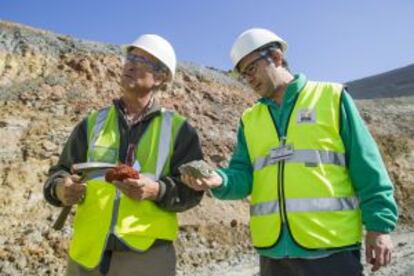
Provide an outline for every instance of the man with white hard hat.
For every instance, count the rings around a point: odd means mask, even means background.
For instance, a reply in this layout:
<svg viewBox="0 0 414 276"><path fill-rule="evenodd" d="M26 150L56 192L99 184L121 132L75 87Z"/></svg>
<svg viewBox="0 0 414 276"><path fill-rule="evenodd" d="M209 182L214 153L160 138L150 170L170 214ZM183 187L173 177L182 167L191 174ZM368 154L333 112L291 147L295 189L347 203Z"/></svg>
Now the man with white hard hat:
<svg viewBox="0 0 414 276"><path fill-rule="evenodd" d="M197 133L183 117L174 112L161 108L154 94L160 87L174 78L176 67L176 56L170 43L158 35L147 34L141 36L125 48L125 57L121 77L121 97L114 100L112 105L91 113L75 127L66 144L57 165L50 168L49 177L44 188L44 194L47 201L56 206L66 206L77 205L76 213L73 224L73 233L69 251L69 260L67 275L175 275L176 257L173 242L177 238L178 228L177 213L188 209L200 203L203 192L195 191L181 183L178 167L182 164L203 158ZM97 171L85 180L71 173L70 169L73 164L86 162L126 163L141 173L139 179L129 179L107 183L102 172Z"/></svg>
<svg viewBox="0 0 414 276"><path fill-rule="evenodd" d="M364 225L366 230L365 243L366 260L375 271L391 262L392 244L389 233L395 229L398 213L393 193L393 187L375 142L360 116L354 103L342 84L310 81L302 74L292 75L284 58L289 44L269 30L255 28L243 32L236 40L231 50L231 58L237 72L261 97L255 105L245 111L241 119L237 144L228 168L217 170L208 177L195 177L184 174L181 179L195 190L211 190L215 197L222 199L240 199L250 196L250 226L252 242L260 256L261 275L361 275L363 271L360 259L360 248Z"/></svg>

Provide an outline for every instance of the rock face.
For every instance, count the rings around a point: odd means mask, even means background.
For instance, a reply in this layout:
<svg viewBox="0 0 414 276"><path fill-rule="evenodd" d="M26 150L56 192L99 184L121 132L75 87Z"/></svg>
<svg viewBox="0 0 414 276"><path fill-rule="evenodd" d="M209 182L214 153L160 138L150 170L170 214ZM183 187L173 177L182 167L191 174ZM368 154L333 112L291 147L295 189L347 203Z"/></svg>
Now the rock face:
<svg viewBox="0 0 414 276"><path fill-rule="evenodd" d="M0 20L0 183L1 187L0 206L1 213L0 232L0 275L62 275L66 265L66 252L71 231L68 222L61 233L53 231L51 226L59 211L43 201L42 188L49 166L56 162L64 144L73 127L89 112L110 104L112 99L119 96L119 81L122 63L121 50L119 46L84 41ZM256 98L250 90L222 72L188 63L180 63L176 79L169 87L159 92L158 97L163 105L184 115L199 132L206 160L212 166L225 166L235 143L236 132L242 111L253 104ZM203 274L200 268L207 265L206 275L218 275L220 263L229 266L247 259L255 261L248 235L248 200L223 202L206 196L200 206L180 215L181 230L177 245L179 273L185 275ZM413 221L414 197L414 92L408 96L398 98L363 100L356 102L379 144L391 176L396 186L396 194L401 210L401 221L408 224Z"/></svg>

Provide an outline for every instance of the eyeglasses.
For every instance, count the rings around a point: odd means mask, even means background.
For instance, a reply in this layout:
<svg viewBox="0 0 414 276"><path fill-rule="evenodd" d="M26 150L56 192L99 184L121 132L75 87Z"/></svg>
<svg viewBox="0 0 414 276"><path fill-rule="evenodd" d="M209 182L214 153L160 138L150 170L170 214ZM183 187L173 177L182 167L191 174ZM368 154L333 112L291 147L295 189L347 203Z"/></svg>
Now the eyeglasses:
<svg viewBox="0 0 414 276"><path fill-rule="evenodd" d="M128 53L126 56L126 60L136 65L141 65L144 69L145 70L155 72L162 72L166 70L161 64L154 62L143 56L135 55L137 54Z"/></svg>
<svg viewBox="0 0 414 276"><path fill-rule="evenodd" d="M263 51L259 52L260 56L251 62L241 71L239 73L242 79L246 79L246 78L254 76L256 74L258 66L257 65L260 60L265 59L268 57L268 52L266 51Z"/></svg>

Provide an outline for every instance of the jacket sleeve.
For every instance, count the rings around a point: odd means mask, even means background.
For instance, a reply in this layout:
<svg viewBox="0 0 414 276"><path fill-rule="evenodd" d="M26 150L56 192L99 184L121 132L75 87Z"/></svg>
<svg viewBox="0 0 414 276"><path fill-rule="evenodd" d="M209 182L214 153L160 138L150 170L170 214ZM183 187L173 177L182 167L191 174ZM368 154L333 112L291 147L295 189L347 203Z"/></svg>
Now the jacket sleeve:
<svg viewBox="0 0 414 276"><path fill-rule="evenodd" d="M55 194L55 187L59 179L71 174L70 173L70 169L72 164L84 162L86 161L87 143L87 120L85 119L77 125L72 132L68 139L60 156L58 163L50 168L48 172L48 178L44 186L43 191L46 201L55 206L62 206L62 204L57 198Z"/></svg>
<svg viewBox="0 0 414 276"><path fill-rule="evenodd" d="M182 212L195 206L202 200L203 192L196 191L188 187L180 181L180 173L178 169L180 165L196 160L202 160L203 156L198 136L194 128L185 120L178 133L175 142L173 152L170 163L170 175L162 177L159 181L160 185L160 193L156 203L163 209L174 212Z"/></svg>
<svg viewBox="0 0 414 276"><path fill-rule="evenodd" d="M242 122L240 122L237 139L237 143L228 168L224 168L217 171L223 179L223 184L220 186L211 190L214 196L218 198L227 200L242 199L251 194L253 175L253 170L250 159L249 153L248 153L246 140L244 134Z"/></svg>
<svg viewBox="0 0 414 276"><path fill-rule="evenodd" d="M345 146L346 152L346 159L351 180L355 190L358 195L362 214L362 219L365 226L368 231L372 231L388 233L395 229L398 217L398 211L393 192L394 192L393 185L386 169L377 145L360 115L354 103L348 93L344 90L341 100L341 136Z"/></svg>

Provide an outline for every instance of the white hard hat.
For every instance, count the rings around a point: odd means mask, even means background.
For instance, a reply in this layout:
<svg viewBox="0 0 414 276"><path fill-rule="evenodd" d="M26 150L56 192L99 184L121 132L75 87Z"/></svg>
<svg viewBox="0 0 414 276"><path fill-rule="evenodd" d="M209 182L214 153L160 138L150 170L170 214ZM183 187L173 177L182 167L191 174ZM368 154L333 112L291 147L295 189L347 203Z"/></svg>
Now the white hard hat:
<svg viewBox="0 0 414 276"><path fill-rule="evenodd" d="M231 58L234 65L236 67L242 58L263 46L264 46L273 42L278 42L281 46L282 52L286 52L288 45L286 41L285 41L274 33L268 30L259 28L253 28L247 30L241 34L239 36L234 43L230 53Z"/></svg>
<svg viewBox="0 0 414 276"><path fill-rule="evenodd" d="M144 34L137 38L133 43L126 45L124 49L127 50L131 47L139 48L147 52L156 58L165 65L168 69L170 74L170 78L173 79L175 74L176 66L176 56L173 48L169 42L163 38L157 35L153 34Z"/></svg>

